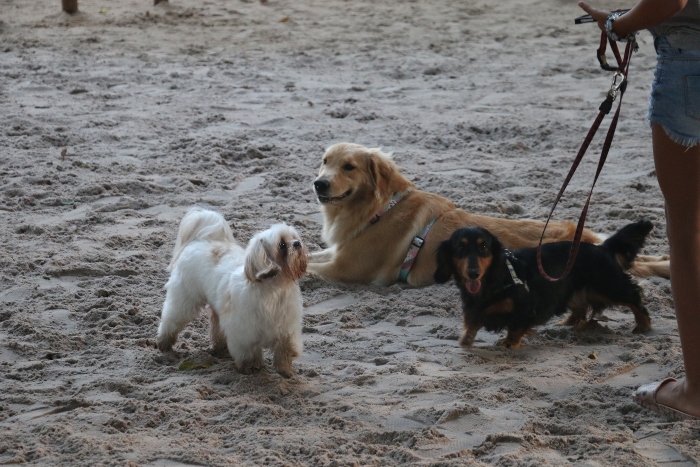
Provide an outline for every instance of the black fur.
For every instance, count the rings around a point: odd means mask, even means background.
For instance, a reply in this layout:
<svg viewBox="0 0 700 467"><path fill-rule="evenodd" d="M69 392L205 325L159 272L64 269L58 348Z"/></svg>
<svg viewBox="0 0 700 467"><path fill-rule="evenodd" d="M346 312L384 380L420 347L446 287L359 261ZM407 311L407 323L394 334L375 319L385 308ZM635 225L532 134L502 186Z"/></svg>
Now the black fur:
<svg viewBox="0 0 700 467"><path fill-rule="evenodd" d="M452 276L461 292L464 320L464 331L459 344L470 347L478 330L483 327L492 332L507 329L508 333L503 343L509 347L518 347L523 336L534 326L546 323L553 316L563 315L569 308L572 312L565 324L575 325L588 319L588 310L592 309L591 318L611 305L626 305L634 312L636 324L633 332L648 332L651 328L649 315L641 300L641 289L624 270L634 261L653 225L648 221L640 221L626 226L599 246L582 242L574 265L568 276L554 283L540 275L537 264L537 248L528 248L507 252L495 236L483 228L473 227L457 229L450 239L441 243L436 253L438 266L434 276L436 282L445 284ZM542 244L542 263L548 275L558 277L564 272L572 242ZM515 284L507 266L506 257L510 260L518 278L528 286ZM480 268L490 260L485 270ZM480 287L475 291L478 278Z"/></svg>

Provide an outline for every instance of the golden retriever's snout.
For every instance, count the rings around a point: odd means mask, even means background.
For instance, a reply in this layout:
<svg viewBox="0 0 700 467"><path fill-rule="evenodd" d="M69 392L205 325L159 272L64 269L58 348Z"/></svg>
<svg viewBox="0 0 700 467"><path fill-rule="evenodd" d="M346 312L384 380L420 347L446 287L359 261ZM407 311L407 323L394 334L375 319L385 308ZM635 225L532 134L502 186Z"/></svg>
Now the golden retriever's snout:
<svg viewBox="0 0 700 467"><path fill-rule="evenodd" d="M313 186L314 184L314 189L317 195L325 195L328 191L329 190L331 185L329 181L327 179L319 178L314 181Z"/></svg>
<svg viewBox="0 0 700 467"><path fill-rule="evenodd" d="M328 179L323 178L319 178L314 181L314 190L319 201L323 204L327 204L342 200L346 198L354 191L350 189L338 196L332 196L331 183Z"/></svg>

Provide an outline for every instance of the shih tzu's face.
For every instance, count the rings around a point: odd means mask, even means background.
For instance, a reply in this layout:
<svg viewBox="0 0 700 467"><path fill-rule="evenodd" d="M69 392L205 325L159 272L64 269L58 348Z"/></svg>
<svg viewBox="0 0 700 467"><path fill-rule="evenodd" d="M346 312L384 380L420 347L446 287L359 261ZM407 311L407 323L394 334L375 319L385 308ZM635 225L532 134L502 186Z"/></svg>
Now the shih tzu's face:
<svg viewBox="0 0 700 467"><path fill-rule="evenodd" d="M245 274L248 281L253 282L260 281L274 277L295 281L303 277L306 272L308 261L308 252L295 229L284 224L276 224L269 229L254 236L249 243L246 251L245 262Z"/></svg>

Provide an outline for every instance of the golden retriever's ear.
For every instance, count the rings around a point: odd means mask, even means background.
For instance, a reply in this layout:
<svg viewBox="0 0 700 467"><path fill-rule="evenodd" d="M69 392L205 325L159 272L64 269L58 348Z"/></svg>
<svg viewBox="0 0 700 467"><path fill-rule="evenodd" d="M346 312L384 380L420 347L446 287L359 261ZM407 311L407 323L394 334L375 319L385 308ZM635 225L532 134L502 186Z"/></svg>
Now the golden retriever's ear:
<svg viewBox="0 0 700 467"><path fill-rule="evenodd" d="M385 156L376 151L371 151L368 155L367 162L368 170L375 188L375 195L380 198L391 190L391 178L395 171L393 163Z"/></svg>
<svg viewBox="0 0 700 467"><path fill-rule="evenodd" d="M451 259L452 253L451 242L447 240L440 243L436 251L436 256L437 268L434 274L434 278L435 282L441 284L449 281L453 274L453 268Z"/></svg>
<svg viewBox="0 0 700 467"><path fill-rule="evenodd" d="M264 239L254 237L247 249L245 257L244 273L249 282L254 282L259 281L276 276L280 272L280 268L273 260L267 250Z"/></svg>

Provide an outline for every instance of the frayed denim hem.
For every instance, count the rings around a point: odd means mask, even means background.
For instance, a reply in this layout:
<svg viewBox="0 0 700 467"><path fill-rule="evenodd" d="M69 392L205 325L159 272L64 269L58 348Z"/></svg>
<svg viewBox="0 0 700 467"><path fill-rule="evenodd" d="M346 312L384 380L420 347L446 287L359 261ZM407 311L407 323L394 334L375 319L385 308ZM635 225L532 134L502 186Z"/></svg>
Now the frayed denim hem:
<svg viewBox="0 0 700 467"><path fill-rule="evenodd" d="M653 123L659 124L669 138L676 143L681 145L689 149L697 145L700 145L700 137L698 137L683 135L671 129L659 121L654 121L648 114L647 119L650 129Z"/></svg>
<svg viewBox="0 0 700 467"><path fill-rule="evenodd" d="M687 148L694 147L700 144L700 50L691 49L689 50L673 48L665 36L660 36L655 39L655 45L657 52L657 63L651 89L649 107L647 117L649 121L660 125L671 140Z"/></svg>

